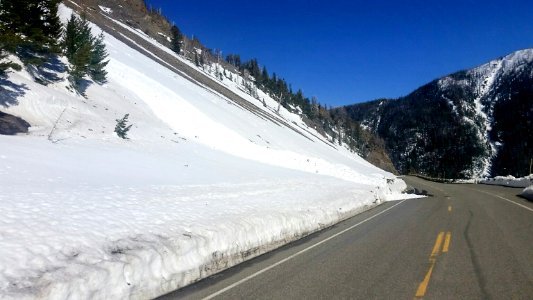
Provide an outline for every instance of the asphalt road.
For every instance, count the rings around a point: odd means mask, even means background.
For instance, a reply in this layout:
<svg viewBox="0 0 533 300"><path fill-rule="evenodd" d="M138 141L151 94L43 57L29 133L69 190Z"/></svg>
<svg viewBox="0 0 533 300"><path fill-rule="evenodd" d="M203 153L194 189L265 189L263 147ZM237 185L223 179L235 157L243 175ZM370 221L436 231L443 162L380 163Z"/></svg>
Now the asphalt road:
<svg viewBox="0 0 533 300"><path fill-rule="evenodd" d="M521 189L481 185L459 184L440 184L409 176L406 181L411 185L430 194L428 198L389 202L325 230L167 295L163 299L406 299L533 299L533 202L517 197Z"/></svg>

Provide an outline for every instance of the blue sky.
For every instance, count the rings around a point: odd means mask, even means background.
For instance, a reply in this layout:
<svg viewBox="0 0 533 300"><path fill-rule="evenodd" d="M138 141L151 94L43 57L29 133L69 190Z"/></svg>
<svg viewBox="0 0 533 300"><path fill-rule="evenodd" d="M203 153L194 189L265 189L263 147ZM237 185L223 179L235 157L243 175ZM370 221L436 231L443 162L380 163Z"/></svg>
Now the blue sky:
<svg viewBox="0 0 533 300"><path fill-rule="evenodd" d="M336 106L370 100L383 97L398 97L407 94L421 85L439 77L456 71L473 67L516 50L533 47L533 1L434 1L430 0L382 1L333 1L191 1L147 0L155 8L159 8L189 37L194 34L208 47L222 50L223 54L238 53L244 59L256 57L261 65L266 65L269 72L275 72L287 80L294 89L301 88L306 96L316 96L321 103Z"/></svg>

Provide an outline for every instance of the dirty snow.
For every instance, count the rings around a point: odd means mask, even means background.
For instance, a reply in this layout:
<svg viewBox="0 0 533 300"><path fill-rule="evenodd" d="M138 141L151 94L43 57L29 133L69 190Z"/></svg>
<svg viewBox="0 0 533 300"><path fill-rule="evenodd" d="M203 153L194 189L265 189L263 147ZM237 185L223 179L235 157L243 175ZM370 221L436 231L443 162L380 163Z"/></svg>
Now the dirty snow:
<svg viewBox="0 0 533 300"><path fill-rule="evenodd" d="M488 178L479 180L478 182L483 184L496 185L506 186L513 187L527 187L531 185L533 185L533 174L523 177L515 178L515 177L511 175L505 176L497 176L493 178Z"/></svg>
<svg viewBox="0 0 533 300"><path fill-rule="evenodd" d="M533 201L533 185L532 185L528 187L527 187L522 191L520 195L525 198Z"/></svg>

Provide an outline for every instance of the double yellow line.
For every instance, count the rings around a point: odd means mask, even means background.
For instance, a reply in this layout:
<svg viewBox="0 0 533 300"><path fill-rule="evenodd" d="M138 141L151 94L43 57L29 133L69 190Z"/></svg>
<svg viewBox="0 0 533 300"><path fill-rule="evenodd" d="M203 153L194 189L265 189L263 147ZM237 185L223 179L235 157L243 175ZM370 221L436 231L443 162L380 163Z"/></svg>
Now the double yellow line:
<svg viewBox="0 0 533 300"><path fill-rule="evenodd" d="M437 256L439 255L442 247L442 253L446 253L448 252L451 240L451 232L446 232L446 235L444 232L440 232L437 237L429 259L430 263L430 267L423 280L419 285L415 297L420 298L424 296L430 281L434 266L435 266Z"/></svg>

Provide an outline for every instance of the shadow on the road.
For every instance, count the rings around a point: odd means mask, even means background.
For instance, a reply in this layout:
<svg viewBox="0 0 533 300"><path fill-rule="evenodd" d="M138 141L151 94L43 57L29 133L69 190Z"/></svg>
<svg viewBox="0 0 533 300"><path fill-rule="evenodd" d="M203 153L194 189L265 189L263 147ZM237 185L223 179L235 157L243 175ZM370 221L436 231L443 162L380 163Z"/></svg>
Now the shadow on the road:
<svg viewBox="0 0 533 300"><path fill-rule="evenodd" d="M516 196L525 200L528 202L533 203L533 198L529 198L523 195L519 194L516 195Z"/></svg>

